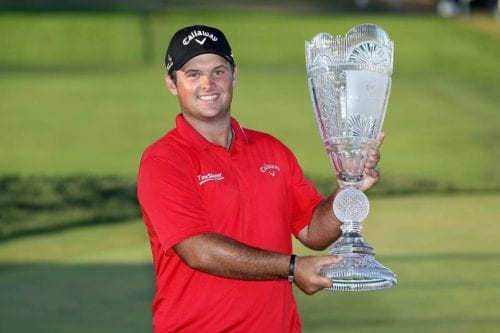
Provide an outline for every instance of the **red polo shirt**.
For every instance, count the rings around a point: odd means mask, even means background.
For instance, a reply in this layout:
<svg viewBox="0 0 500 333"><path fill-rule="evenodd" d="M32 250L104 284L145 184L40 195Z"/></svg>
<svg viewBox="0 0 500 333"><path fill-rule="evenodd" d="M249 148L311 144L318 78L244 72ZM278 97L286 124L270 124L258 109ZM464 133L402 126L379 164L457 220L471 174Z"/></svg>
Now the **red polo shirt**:
<svg viewBox="0 0 500 333"><path fill-rule="evenodd" d="M313 210L322 198L310 182L306 180L293 154L280 142L268 134L241 128L235 120L230 120L236 136L229 152L223 147L208 142L179 115L176 128L147 148L142 158L138 178L138 196L151 244L156 276L156 293L153 303L153 332L256 332L300 332L301 327L291 285L286 280L260 281L248 281L224 278L190 269L171 248L182 240L201 233L218 233L252 246L289 254L292 250L291 234L295 235L309 223Z"/></svg>

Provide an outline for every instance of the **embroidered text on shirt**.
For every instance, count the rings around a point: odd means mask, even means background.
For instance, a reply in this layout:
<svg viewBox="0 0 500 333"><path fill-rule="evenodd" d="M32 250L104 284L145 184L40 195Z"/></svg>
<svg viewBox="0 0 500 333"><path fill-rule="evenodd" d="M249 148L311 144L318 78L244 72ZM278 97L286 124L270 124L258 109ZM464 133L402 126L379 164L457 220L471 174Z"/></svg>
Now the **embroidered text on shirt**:
<svg viewBox="0 0 500 333"><path fill-rule="evenodd" d="M203 175L199 175L197 176L199 183L199 185L201 185L207 182L212 181L219 181L224 179L224 175L223 177L222 173L212 174L214 173L210 173Z"/></svg>

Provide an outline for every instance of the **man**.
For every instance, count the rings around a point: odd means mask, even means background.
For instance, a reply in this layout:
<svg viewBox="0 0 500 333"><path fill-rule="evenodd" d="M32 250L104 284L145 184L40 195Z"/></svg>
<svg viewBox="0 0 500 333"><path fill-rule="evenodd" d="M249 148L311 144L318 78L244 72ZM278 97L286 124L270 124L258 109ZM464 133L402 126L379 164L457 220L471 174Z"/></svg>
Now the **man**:
<svg viewBox="0 0 500 333"><path fill-rule="evenodd" d="M165 60L168 72L165 77L167 88L179 101L181 113L176 117L176 128L147 148L141 160L138 182L138 195L151 243L156 276L156 293L153 303L153 332L301 332L301 326L292 289L292 281L307 295L332 285L332 281L319 274L321 266L339 261L335 256L293 256L291 234L310 249L323 250L340 236L339 223L332 213L332 203L335 193L324 199L305 177L294 156L281 142L267 134L243 128L230 115L231 100L238 73L230 47L223 33L217 29L205 26L190 26L176 32L169 43ZM366 166L366 175L362 190L367 190L377 182L379 176L376 167L379 157L376 149Z"/></svg>

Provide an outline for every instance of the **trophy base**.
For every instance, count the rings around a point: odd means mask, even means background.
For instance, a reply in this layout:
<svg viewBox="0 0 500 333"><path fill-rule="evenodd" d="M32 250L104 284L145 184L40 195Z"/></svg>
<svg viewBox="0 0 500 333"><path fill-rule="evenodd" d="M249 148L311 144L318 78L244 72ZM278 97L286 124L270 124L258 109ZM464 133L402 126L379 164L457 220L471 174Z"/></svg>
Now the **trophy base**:
<svg viewBox="0 0 500 333"><path fill-rule="evenodd" d="M321 268L321 275L332 279L333 284L331 288L325 289L331 291L369 291L383 289L393 287L397 282L395 274L389 269L379 263L372 254L358 253L345 253L339 256L343 259L336 264L326 265Z"/></svg>

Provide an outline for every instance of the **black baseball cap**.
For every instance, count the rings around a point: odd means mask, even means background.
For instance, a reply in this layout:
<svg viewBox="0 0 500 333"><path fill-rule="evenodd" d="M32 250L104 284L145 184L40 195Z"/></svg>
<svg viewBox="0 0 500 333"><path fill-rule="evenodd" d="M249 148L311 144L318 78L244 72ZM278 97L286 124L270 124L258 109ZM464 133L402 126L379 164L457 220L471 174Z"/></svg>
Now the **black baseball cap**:
<svg viewBox="0 0 500 333"><path fill-rule="evenodd" d="M165 64L169 75L175 70L180 69L187 61L196 56L207 53L211 53L216 54L224 58L234 66L234 60L230 46L224 34L217 28L201 25L193 25L179 30L174 34L168 46L165 58Z"/></svg>

